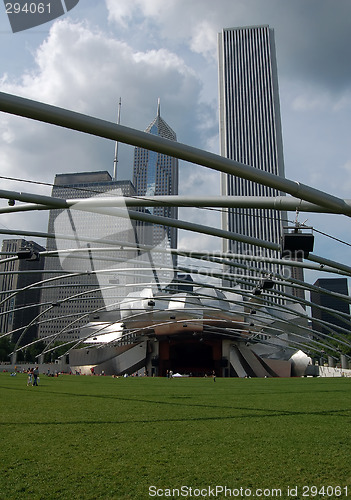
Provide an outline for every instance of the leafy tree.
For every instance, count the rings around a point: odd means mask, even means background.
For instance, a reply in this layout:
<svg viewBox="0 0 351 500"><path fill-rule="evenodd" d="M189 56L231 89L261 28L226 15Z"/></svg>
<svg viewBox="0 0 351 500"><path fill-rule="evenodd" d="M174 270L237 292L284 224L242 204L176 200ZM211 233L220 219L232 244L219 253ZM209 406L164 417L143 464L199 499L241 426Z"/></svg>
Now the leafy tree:
<svg viewBox="0 0 351 500"><path fill-rule="evenodd" d="M13 350L14 346L14 344L6 337L4 337L0 339L0 361L5 362L11 361L10 360L9 356Z"/></svg>
<svg viewBox="0 0 351 500"><path fill-rule="evenodd" d="M56 348L50 352L46 353L44 357L44 362L46 363L53 362L53 361L66 353L69 347L66 343L57 342L51 347Z"/></svg>
<svg viewBox="0 0 351 500"><path fill-rule="evenodd" d="M45 342L41 341L34 344L32 345L25 350L25 361L28 362L32 362L34 363L38 361L37 356L41 354L41 353L45 347Z"/></svg>

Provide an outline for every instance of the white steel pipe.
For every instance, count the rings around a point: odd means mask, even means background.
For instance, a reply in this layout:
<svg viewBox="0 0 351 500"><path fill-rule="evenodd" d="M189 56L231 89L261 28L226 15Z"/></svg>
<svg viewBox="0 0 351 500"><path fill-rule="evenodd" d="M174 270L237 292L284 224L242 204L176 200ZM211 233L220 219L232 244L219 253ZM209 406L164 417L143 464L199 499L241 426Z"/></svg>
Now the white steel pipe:
<svg viewBox="0 0 351 500"><path fill-rule="evenodd" d="M288 193L298 198L332 210L333 212L351 216L351 207L342 199L295 181L290 180L212 153L174 141L86 115L50 105L5 93L0 92L0 111L28 118L105 138L148 149L222 172L250 180L276 189L282 192Z"/></svg>

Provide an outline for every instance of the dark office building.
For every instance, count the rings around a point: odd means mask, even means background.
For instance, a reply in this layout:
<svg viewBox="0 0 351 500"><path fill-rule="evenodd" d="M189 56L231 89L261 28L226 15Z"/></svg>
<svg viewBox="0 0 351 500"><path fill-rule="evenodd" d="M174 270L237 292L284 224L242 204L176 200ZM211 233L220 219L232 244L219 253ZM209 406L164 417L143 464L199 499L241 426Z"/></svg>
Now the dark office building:
<svg viewBox="0 0 351 500"><path fill-rule="evenodd" d="M312 323L313 329L325 334L329 334L332 327L323 326L318 320L326 321L334 325L333 330L340 334L345 335L344 331L338 330L338 327L349 330L349 323L346 318L346 322L337 314L340 313L350 314L350 307L348 302L328 292L349 296L347 278L326 278L322 279L318 279L313 285L321 288L319 292L315 291L311 291L311 302L316 305L311 307L312 315ZM331 312L319 308L318 306L331 309L335 311L335 315Z"/></svg>
<svg viewBox="0 0 351 500"><path fill-rule="evenodd" d="M2 246L2 252L7 253L9 258L15 256L18 252L22 252L28 250L32 251L33 258L30 261L28 258L11 260L0 265L0 300L4 301L0 309L0 329L1 333L13 332L11 336L12 341L17 342L26 327L40 313L40 287L30 286L42 280L42 271L44 266L45 258L34 255L46 249L32 241L27 241L23 239L12 239L10 240L4 240ZM28 328L23 337L20 341L20 345L28 344L38 336L38 327L36 323Z"/></svg>

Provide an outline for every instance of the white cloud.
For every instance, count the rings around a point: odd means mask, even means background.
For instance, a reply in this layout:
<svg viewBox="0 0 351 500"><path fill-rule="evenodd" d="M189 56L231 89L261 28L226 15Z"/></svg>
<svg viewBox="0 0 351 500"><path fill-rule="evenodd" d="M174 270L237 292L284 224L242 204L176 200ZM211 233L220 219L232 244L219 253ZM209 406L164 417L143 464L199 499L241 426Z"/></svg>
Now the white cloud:
<svg viewBox="0 0 351 500"><path fill-rule="evenodd" d="M349 112L351 108L351 88L349 88L344 91L336 101L333 107L334 112L335 111L341 111L345 110Z"/></svg>
<svg viewBox="0 0 351 500"><path fill-rule="evenodd" d="M297 95L293 100L291 104L293 110L302 112L307 111L314 111L323 110L330 107L330 96L325 93L319 94L314 91L309 92L305 92L304 94Z"/></svg>
<svg viewBox="0 0 351 500"><path fill-rule="evenodd" d="M216 61L217 53L217 31L213 25L207 20L204 20L195 25L190 44L190 48L195 52L203 55L208 59L212 58Z"/></svg>
<svg viewBox="0 0 351 500"><path fill-rule="evenodd" d="M143 51L135 51L126 43L91 28L85 23L72 23L68 19L54 23L47 38L35 54L35 67L29 72L24 72L20 80L13 80L9 77L3 78L2 87L3 91L71 109L112 121L116 119L118 98L122 95L122 124L144 130L156 114L157 97L161 97L161 111L165 110L165 119L177 132L186 121L196 127L196 106L201 87L197 76L179 56L166 49ZM107 169L112 165L113 143L23 119L1 115L0 120L0 133L3 141L2 152L8 155L11 171L21 177L42 178L43 173L47 182L52 181L55 173L87 169ZM132 168L130 163L125 169L126 174ZM103 163L110 154L109 164ZM5 165L0 163L0 167L4 172Z"/></svg>
<svg viewBox="0 0 351 500"><path fill-rule="evenodd" d="M125 27L126 27L128 22L132 17L135 7L134 3L132 1L124 2L116 2L113 0L106 0L106 5L108 9L108 16L110 21L116 22Z"/></svg>
<svg viewBox="0 0 351 500"><path fill-rule="evenodd" d="M86 22L74 23L65 18L53 24L47 37L33 54L34 64L29 71L24 70L21 78L12 79L10 73L2 78L2 91L74 110L112 121L116 120L118 98L122 96L122 124L144 130L156 115L157 98L161 97L161 115L178 134L183 142L193 143L196 137L200 110L198 101L201 91L201 84L197 75L180 56L167 49L135 50L125 42L90 27ZM0 119L0 172L2 176L52 183L56 173L96 170L112 170L114 146L113 142L22 118L1 114ZM1 224L14 228L47 231L47 213L13 214L1 217ZM119 178L131 178L133 155L133 147L120 145ZM1 180L3 189L50 194L50 187ZM201 134L206 135L206 125L201 121ZM193 194L199 188L193 183ZM213 124L209 122L207 127L211 128Z"/></svg>
<svg viewBox="0 0 351 500"><path fill-rule="evenodd" d="M1 128L1 133L0 131L1 137L1 138L6 144L10 144L15 140L15 136L14 132L10 127L7 120L3 120L0 124Z"/></svg>
<svg viewBox="0 0 351 500"><path fill-rule="evenodd" d="M322 96L321 92L337 94L341 106L345 97L345 92L350 92L351 68L349 64L349 48L351 41L351 33L349 27L351 8L350 0L338 0L337 4L332 0L296 0L219 0L215 3L211 0L130 0L126 2L118 2L114 0L105 0L111 23L125 28L129 38L137 43L171 46L184 53L186 49L191 53L203 56L208 64L213 64L216 58L217 46L217 33L224 28L269 24L275 31L278 65L280 76L309 87L318 93L317 97L304 92L295 98L293 105L295 109L312 111L324 106L328 95ZM200 72L204 75L204 68L199 67ZM346 96L348 107L351 99Z"/></svg>
<svg viewBox="0 0 351 500"><path fill-rule="evenodd" d="M351 174L351 160L348 160L343 166L342 164L342 169L344 169L347 173Z"/></svg>
<svg viewBox="0 0 351 500"><path fill-rule="evenodd" d="M190 2L186 0L147 0L130 0L121 6L119 2L112 0L105 0L109 13L109 20L125 28L132 19L134 14L138 14L134 20L140 29L148 29L151 22L155 27L160 37L164 39L185 41L194 52L213 59L216 53L216 40L218 20L225 17L223 8L217 9L218 4L208 0L194 0ZM229 9L232 4L231 0L221 0L221 7L227 6Z"/></svg>
<svg viewBox="0 0 351 500"><path fill-rule="evenodd" d="M338 184L340 186L341 190L341 196L343 196L347 199L351 199L351 194L350 196L351 188L351 159L349 159L346 163L341 166L340 174L341 172L340 178Z"/></svg>
<svg viewBox="0 0 351 500"><path fill-rule="evenodd" d="M348 110L351 106L351 89L346 89L336 95L329 91L316 86L303 84L293 86L295 87L296 96L292 96L291 107L294 111L303 112L315 112L328 110L331 112L338 112Z"/></svg>
<svg viewBox="0 0 351 500"><path fill-rule="evenodd" d="M124 2L112 0L106 0L106 4L109 14L109 20L118 23L125 28L135 15L137 18L141 12L144 16L154 18L165 18L169 12L174 12L179 1L173 0L169 0L166 2L163 0L129 0Z"/></svg>
<svg viewBox="0 0 351 500"><path fill-rule="evenodd" d="M172 95L177 87L194 93L199 90L199 82L195 74L179 56L165 49L142 51L135 51L126 43L91 28L86 23L74 23L65 20L57 22L53 25L47 38L35 53L36 68L30 72L24 73L20 83L11 81L9 77L3 80L2 88L7 91L12 91L27 97L89 113L108 114L112 102L116 101L122 91L139 100L134 101L135 110L144 111L146 105L141 105L145 98L145 90L149 91L151 87L155 87L156 92L168 95L168 88L172 86ZM160 77L163 84L158 83ZM185 99L191 96L184 95Z"/></svg>
<svg viewBox="0 0 351 500"><path fill-rule="evenodd" d="M203 234L198 234L194 232L189 232L181 231L179 235L179 239L178 246L179 250L187 251L200 252L220 252L222 249L221 240L218 238Z"/></svg>

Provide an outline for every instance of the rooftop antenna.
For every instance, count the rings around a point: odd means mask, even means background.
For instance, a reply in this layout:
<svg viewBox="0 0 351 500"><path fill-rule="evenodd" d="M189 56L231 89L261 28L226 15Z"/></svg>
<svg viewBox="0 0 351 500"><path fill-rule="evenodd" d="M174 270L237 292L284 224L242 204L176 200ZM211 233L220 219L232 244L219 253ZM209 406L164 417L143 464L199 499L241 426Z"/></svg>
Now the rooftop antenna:
<svg viewBox="0 0 351 500"><path fill-rule="evenodd" d="M160 117L160 98L158 98L157 111L157 117Z"/></svg>
<svg viewBox="0 0 351 500"><path fill-rule="evenodd" d="M114 163L113 170L113 180L116 181L117 179L117 173L118 153L118 149L119 143L120 142L116 141L115 146L115 151L114 160L113 165ZM118 126L120 124L121 108L121 98L119 99L118 110L117 122Z"/></svg>

